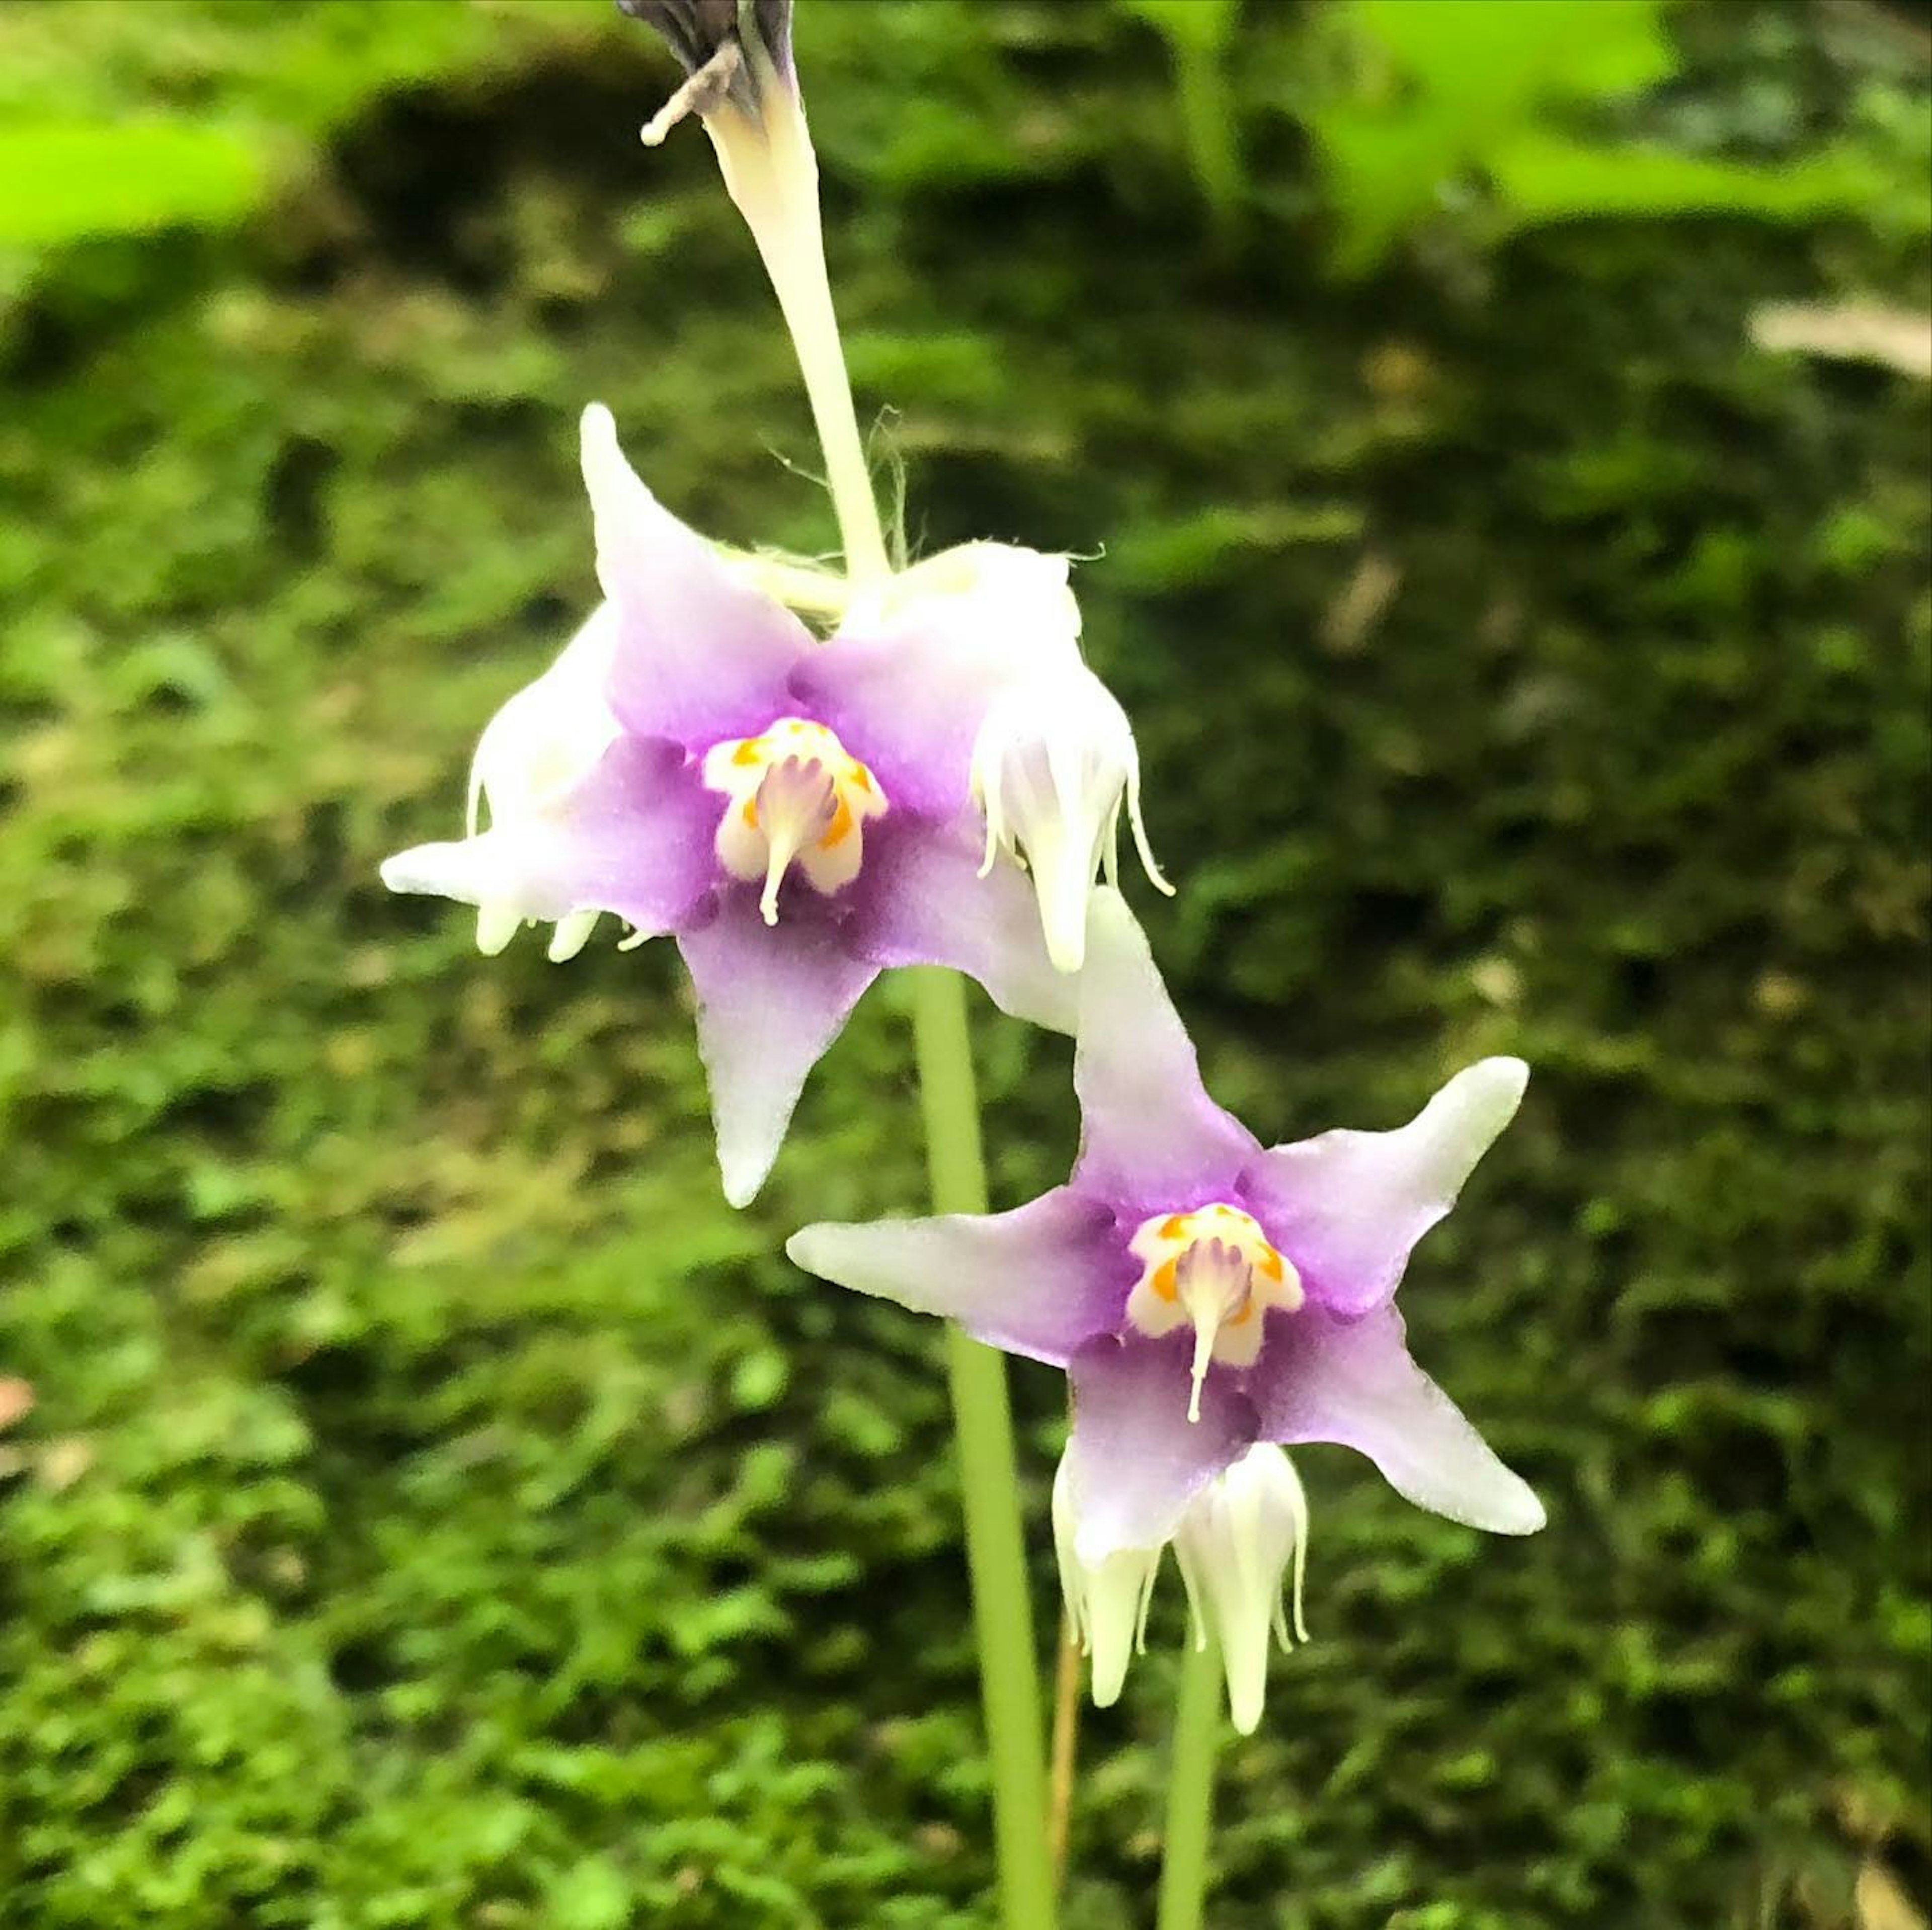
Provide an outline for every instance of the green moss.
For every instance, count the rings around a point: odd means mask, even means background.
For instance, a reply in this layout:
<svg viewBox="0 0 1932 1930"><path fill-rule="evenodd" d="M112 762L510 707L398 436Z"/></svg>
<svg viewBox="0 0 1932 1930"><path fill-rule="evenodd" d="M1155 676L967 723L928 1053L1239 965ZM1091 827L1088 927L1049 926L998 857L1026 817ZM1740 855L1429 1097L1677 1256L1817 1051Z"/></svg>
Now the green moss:
<svg viewBox="0 0 1932 1930"><path fill-rule="evenodd" d="M936 1334L889 1308L833 1296L779 1257L807 1216L870 1213L916 1200L905 1030L890 987L868 1000L810 1091L767 1196L734 1216L716 1194L699 1072L673 964L597 945L569 967L478 958L461 916L375 881L380 858L454 823L474 731L594 595L573 425L586 399L608 400L652 484L716 533L814 552L830 547L808 423L748 244L695 135L644 156L635 127L666 65L598 6L14 7L0 22L4 110L69 117L194 112L280 130L283 187L229 237L95 241L16 265L0 321L0 894L8 907L10 996L0 1009L0 1371L32 1380L0 1485L0 1888L10 1926L879 1926L962 1930L987 1922L984 1780ZM898 410L914 535L1009 535L1105 555L1082 570L1090 646L1139 720L1158 848L1184 883L1153 927L1213 1082L1276 1137L1412 1108L1444 1071L1485 1050L1535 1062L1523 1115L1406 1291L1416 1350L1550 1500L1552 1525L1520 1545L1407 1511L1340 1452L1306 1461L1317 1641L1279 1667L1263 1731L1226 1758L1216 1918L1227 1930L1849 1921L1851 1886L1870 1857L1923 1904L1929 1482L1926 1260L1927 539L1924 391L1872 370L1773 358L1746 345L1763 300L1926 286L1892 200L1868 219L1597 220L1486 247L1483 221L1438 221L1347 290L1321 279L1334 211L1284 120L1300 43L1291 15L1249 10L1228 72L1245 130L1242 240L1210 236L1157 37L1126 10L808 5L799 27L863 406ZM1866 139L1906 152L1910 61L1870 22L1779 6L1716 9L1685 24L1693 64L1642 126L1755 165ZM1144 1921L1180 1626L1171 1581L1120 1707L1090 1716L1069 1911L1073 1930ZM982 1016L996 1189L1010 1202L1059 1176L1072 1149L1064 1047ZM1061 1386L1019 1367L1042 1635L1054 1605L1043 1505Z"/></svg>

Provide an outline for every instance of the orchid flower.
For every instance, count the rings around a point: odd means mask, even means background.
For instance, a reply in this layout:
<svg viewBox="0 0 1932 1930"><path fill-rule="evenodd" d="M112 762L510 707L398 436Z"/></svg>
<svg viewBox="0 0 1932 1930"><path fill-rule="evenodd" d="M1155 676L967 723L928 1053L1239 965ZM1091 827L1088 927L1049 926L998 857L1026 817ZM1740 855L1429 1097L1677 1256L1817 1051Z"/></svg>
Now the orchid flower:
<svg viewBox="0 0 1932 1930"><path fill-rule="evenodd" d="M488 937L519 919L558 922L561 945L591 913L614 913L640 937L674 934L693 978L727 1197L744 1205L768 1174L806 1076L882 968L922 963L947 965L977 979L1005 1011L1064 1032L1073 1028L1074 990L1048 958L1024 878L1008 862L982 876L982 838L968 781L971 737L1006 661L990 640L1022 634L1041 584L1064 583L1065 562L1016 551L982 558L964 574L908 573L854 607L837 637L820 644L793 613L746 581L656 501L623 458L608 411L593 406L583 418L583 455L606 607L572 650L608 653L599 693L571 655L504 710L479 748L477 782L492 807L488 829L391 858L382 874L392 890L437 894L485 907ZM584 701L573 724L553 708L568 687Z"/></svg>
<svg viewBox="0 0 1932 1930"><path fill-rule="evenodd" d="M1419 1506L1494 1533L1528 1533L1544 1524L1542 1506L1410 1357L1393 1296L1415 1242L1448 1212L1466 1176L1516 1108L1528 1074L1519 1059L1491 1058L1457 1074L1408 1125L1387 1133L1341 1130L1269 1150L1205 1094L1194 1051L1124 901L1105 886L1094 893L1079 996L1075 1081L1083 1117L1081 1152L1070 1182L1005 1214L806 1227L787 1247L796 1263L836 1283L956 1320L982 1341L1065 1368L1071 1380L1075 1419L1061 1478L1062 1547L1085 1572L1129 1556L1150 1566L1205 1489L1261 1443L1336 1442L1366 1454L1396 1491Z"/></svg>

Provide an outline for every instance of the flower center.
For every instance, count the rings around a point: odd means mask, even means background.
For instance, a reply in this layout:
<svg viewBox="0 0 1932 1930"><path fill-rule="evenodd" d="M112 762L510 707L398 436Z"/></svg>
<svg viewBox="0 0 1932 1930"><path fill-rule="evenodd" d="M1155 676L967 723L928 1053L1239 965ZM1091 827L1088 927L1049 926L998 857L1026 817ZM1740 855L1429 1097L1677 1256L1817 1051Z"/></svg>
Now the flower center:
<svg viewBox="0 0 1932 1930"><path fill-rule="evenodd" d="M1127 1299L1126 1311L1133 1326L1143 1334L1157 1337L1191 1323L1196 1335L1188 1419L1198 1422L1202 1384L1210 1362L1246 1368L1258 1359L1263 1339L1263 1314L1272 1307L1292 1311L1302 1305L1304 1294L1298 1275L1246 1211L1216 1202L1192 1211L1147 1219L1133 1234L1129 1248L1142 1263L1142 1273Z"/></svg>
<svg viewBox="0 0 1932 1930"><path fill-rule="evenodd" d="M862 868L863 822L887 811L887 799L868 769L848 753L833 731L809 720L788 717L778 719L759 736L716 744L702 760L703 783L729 800L716 834L716 848L720 862L733 877L747 882L764 881L760 909L767 925L777 923L778 888L794 862L814 889L829 896L852 883Z"/></svg>

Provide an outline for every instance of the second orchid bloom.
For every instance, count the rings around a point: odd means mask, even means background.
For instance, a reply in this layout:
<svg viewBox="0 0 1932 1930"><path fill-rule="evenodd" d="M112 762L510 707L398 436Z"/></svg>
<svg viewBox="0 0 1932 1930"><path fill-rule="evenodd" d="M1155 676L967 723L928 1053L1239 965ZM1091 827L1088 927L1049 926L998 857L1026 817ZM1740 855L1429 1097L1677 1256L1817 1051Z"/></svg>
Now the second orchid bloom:
<svg viewBox="0 0 1932 1930"><path fill-rule="evenodd" d="M799 1264L836 1283L956 1320L983 1341L1064 1368L1071 1379L1075 1422L1054 1497L1057 1537L1068 1599L1093 1653L1096 1700L1116 1695L1162 1550L1178 1541L1198 1619L1214 1628L1224 1652L1235 1720L1251 1728L1260 1711L1261 1661L1286 1566L1306 1538L1300 1486L1276 1444L1338 1442L1367 1455L1396 1490L1421 1506L1491 1532L1526 1534L1544 1524L1542 1506L1410 1357L1393 1297L1414 1243L1448 1212L1468 1172L1516 1109L1527 1074L1519 1059L1488 1059L1454 1077L1408 1125L1386 1133L1341 1130L1268 1150L1205 1094L1192 1047L1124 901L1106 888L1093 894L1074 1071L1082 1119L1082 1150L1070 1182L1007 1213L806 1227L788 1245Z"/></svg>
<svg viewBox="0 0 1932 1930"><path fill-rule="evenodd" d="M437 894L478 906L479 944L495 952L524 921L553 923L552 957L580 949L599 913L612 913L640 937L674 936L692 976L726 1195L736 1205L752 1199L770 1171L806 1077L880 969L910 964L944 964L973 976L1007 1012L1060 1031L1072 1029L1084 899L1124 804L1144 854L1132 739L1123 714L1082 660L1065 559L997 544L970 545L858 589L835 637L824 643L655 500L623 458L608 411L593 406L583 418L583 460L605 603L545 676L509 700L484 733L473 763L470 835L403 852L382 867L392 890ZM1030 862L1033 889L1011 851Z"/></svg>

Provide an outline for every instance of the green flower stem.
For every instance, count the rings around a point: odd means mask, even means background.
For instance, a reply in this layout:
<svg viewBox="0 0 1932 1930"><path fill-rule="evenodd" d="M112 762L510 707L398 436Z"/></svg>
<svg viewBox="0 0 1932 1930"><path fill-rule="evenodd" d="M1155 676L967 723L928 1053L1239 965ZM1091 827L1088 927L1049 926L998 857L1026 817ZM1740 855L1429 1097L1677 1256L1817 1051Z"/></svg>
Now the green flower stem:
<svg viewBox="0 0 1932 1930"><path fill-rule="evenodd" d="M1174 1716L1168 1775L1163 1858L1158 1896L1157 1930L1201 1930L1208 1878L1216 1761L1222 1734L1220 1654L1212 1640L1198 1650L1190 1641L1184 1653Z"/></svg>
<svg viewBox="0 0 1932 1930"><path fill-rule="evenodd" d="M1006 1930L1052 1930L1055 1914L1034 1627L1025 1562L1004 1357L949 1323L946 1342L991 1773L998 1890ZM932 1202L938 1212L982 1212L988 1205L977 1098L962 979L952 972L925 967L914 973L913 1014Z"/></svg>

